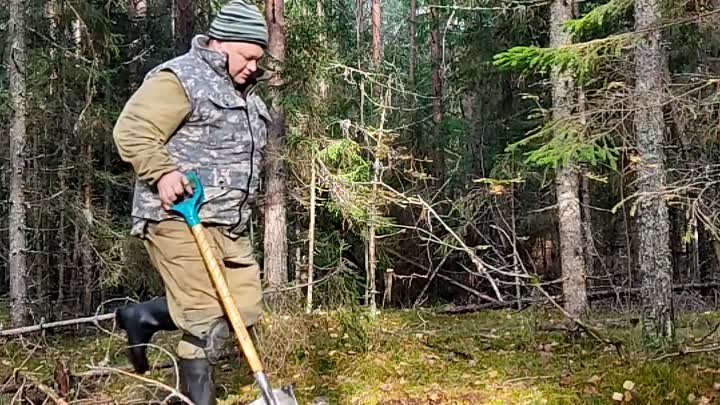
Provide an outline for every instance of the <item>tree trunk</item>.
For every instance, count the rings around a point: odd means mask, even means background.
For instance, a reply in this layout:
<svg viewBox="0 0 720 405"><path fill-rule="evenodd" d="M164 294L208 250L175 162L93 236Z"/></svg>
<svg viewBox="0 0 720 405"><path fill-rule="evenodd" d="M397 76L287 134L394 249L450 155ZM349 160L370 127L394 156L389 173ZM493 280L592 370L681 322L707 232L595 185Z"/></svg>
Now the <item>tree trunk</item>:
<svg viewBox="0 0 720 405"><path fill-rule="evenodd" d="M175 47L178 54L186 53L190 48L191 41L193 37L195 30L194 0L174 0L175 10L174 8Z"/></svg>
<svg viewBox="0 0 720 405"><path fill-rule="evenodd" d="M92 163L93 150L92 145L92 140L86 140L87 144L83 148L83 159L86 165L82 191L83 199L83 208L82 212L85 224L82 228L81 242L81 262L83 278L83 291L82 300L84 313L90 313L93 309L93 293L95 289L94 282L94 265L92 243L91 228L94 221L94 216L92 208L93 180L93 173L94 169Z"/></svg>
<svg viewBox="0 0 720 405"><path fill-rule="evenodd" d="M361 53L359 52L361 48L361 35L363 31L363 0L356 0L356 45L358 52L358 68L360 68L361 60Z"/></svg>
<svg viewBox="0 0 720 405"><path fill-rule="evenodd" d="M135 92L142 81L141 75L144 57L133 58L145 50L147 40L147 0L128 0L128 15L132 25L129 35L129 53L133 59L128 65L129 85L131 92Z"/></svg>
<svg viewBox="0 0 720 405"><path fill-rule="evenodd" d="M579 173L573 161L561 167L557 171L556 187L560 244L560 251L563 282L564 305L567 312L574 317L579 318L586 314L588 303L586 289L585 261L583 243L583 231L579 195ZM555 69L552 73L553 91L553 117L556 121L569 118L571 112L573 97L574 83L571 77ZM552 47L561 47L571 43L571 38L568 32L563 30L563 25L572 18L574 9L573 2L566 2L562 0L554 0L551 6L551 22L550 43Z"/></svg>
<svg viewBox="0 0 720 405"><path fill-rule="evenodd" d="M588 169L584 168L581 178L582 208L582 216L584 236L583 240L584 245L586 276L592 276L594 268L595 247L594 243L592 221L591 197L590 184L590 179L588 176Z"/></svg>
<svg viewBox="0 0 720 405"><path fill-rule="evenodd" d="M410 29L410 55L408 77L409 82L412 88L415 83L415 70L417 54L416 24L417 4L417 0L411 0L410 7L410 17L409 21Z"/></svg>
<svg viewBox="0 0 720 405"><path fill-rule="evenodd" d="M431 13L432 23L431 39L430 43L431 47L432 77L433 109L433 127L432 134L433 138L430 143L432 150L431 154L433 161L433 175L439 185L443 183L445 176L445 167L443 147L443 142L440 138L440 129L443 119L443 111L442 107L443 87L441 69L442 62L439 9L436 6L430 9Z"/></svg>
<svg viewBox="0 0 720 405"><path fill-rule="evenodd" d="M315 160L314 145L313 149L311 167L310 198L310 214L308 234L308 271L307 269L308 279L306 313L311 314L313 307L313 292L314 288L313 284L314 278L314 260L315 238L316 202L316 164Z"/></svg>
<svg viewBox="0 0 720 405"><path fill-rule="evenodd" d="M662 79L666 68L660 44L661 36L659 30L648 30L661 22L661 3L657 0L638 0L635 4L635 29L642 32L635 50L635 71L637 79L635 93L636 109L634 119L637 147L640 160L637 185L639 193L646 196L641 201L637 212L639 243L639 263L642 280L643 314L643 334L650 342L667 343L674 339L674 316L672 296L672 270L669 246L669 222L668 209L660 193L665 186L665 174L663 144L665 131L662 103L665 99Z"/></svg>
<svg viewBox="0 0 720 405"><path fill-rule="evenodd" d="M271 286L275 286L286 283L288 279L287 264L288 248L287 244L286 205L286 171L283 159L284 151L285 114L280 102L281 93L278 87L282 84L281 69L270 81L272 104L271 111L272 123L269 128L268 135L266 170L266 180L267 188L266 192L265 211L264 268L266 277ZM266 17L269 33L269 51L282 65L285 57L285 35L284 0L266 0Z"/></svg>
<svg viewBox="0 0 720 405"><path fill-rule="evenodd" d="M376 199L378 192L378 187L382 179L382 165L379 157L384 146L383 139L387 108L381 108L379 127L375 137L375 145L374 149L372 194L371 201L369 205L369 219L368 254L368 285L367 292L370 315L373 319L377 314L377 289L376 285L377 263L376 227L375 223L378 215L378 209ZM382 105L389 105L389 90L386 90L382 101Z"/></svg>
<svg viewBox="0 0 720 405"><path fill-rule="evenodd" d="M10 182L9 243L9 271L11 310L11 321L14 326L20 326L26 321L28 313L28 277L26 225L25 184L24 174L26 163L25 157L26 151L26 61L25 26L26 22L25 15L28 6L24 0L10 0L9 8L8 37L10 42L8 56L6 64L8 70L10 91L10 102L13 113L10 131L10 167L11 171Z"/></svg>
<svg viewBox="0 0 720 405"><path fill-rule="evenodd" d="M372 0L372 33L373 49L372 60L375 69L379 68L383 58L382 26L381 0Z"/></svg>
<svg viewBox="0 0 720 405"><path fill-rule="evenodd" d="M323 0L317 0L316 7L317 17L322 21L323 27L320 32L320 43L325 47L329 46L328 42L327 44L325 15ZM327 95L327 84L324 79L325 78L320 74L318 93L319 97L321 101L325 99Z"/></svg>

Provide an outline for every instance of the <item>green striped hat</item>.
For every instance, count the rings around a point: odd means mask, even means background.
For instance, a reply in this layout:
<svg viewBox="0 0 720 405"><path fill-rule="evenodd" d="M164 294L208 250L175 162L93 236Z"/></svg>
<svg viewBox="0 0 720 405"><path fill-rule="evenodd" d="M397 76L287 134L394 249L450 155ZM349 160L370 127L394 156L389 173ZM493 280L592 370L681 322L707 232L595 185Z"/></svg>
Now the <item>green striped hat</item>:
<svg viewBox="0 0 720 405"><path fill-rule="evenodd" d="M264 48L267 48L268 36L265 19L256 6L249 1L245 0L230 0L219 12L210 25L208 34L211 38L223 41L228 41L249 42L257 44Z"/></svg>

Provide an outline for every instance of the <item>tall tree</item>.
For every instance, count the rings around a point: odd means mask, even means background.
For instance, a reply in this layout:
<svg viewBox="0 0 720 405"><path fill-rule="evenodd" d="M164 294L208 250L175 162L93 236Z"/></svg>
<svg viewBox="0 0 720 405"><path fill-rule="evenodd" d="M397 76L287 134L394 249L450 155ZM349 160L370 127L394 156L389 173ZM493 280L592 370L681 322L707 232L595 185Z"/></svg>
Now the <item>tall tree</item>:
<svg viewBox="0 0 720 405"><path fill-rule="evenodd" d="M579 197L579 176L578 167L572 161L558 168L556 181L557 204L560 240L560 251L563 281L564 306L567 312L575 317L580 317L586 312L587 306L586 277L584 250L584 240ZM553 120L569 120L574 99L574 80L567 73L561 73L557 68L552 71L552 82ZM564 28L565 23L573 18L574 1L554 0L551 7L550 47L562 47L571 43L571 36Z"/></svg>
<svg viewBox="0 0 720 405"><path fill-rule="evenodd" d="M174 0L174 10L175 44L176 52L179 54L185 53L189 50L192 38L195 33L195 0Z"/></svg>
<svg viewBox="0 0 720 405"><path fill-rule="evenodd" d="M409 20L410 30L410 57L408 69L408 79L411 86L415 85L415 71L417 55L416 21L417 7L417 0L411 0L410 7L410 16Z"/></svg>
<svg viewBox="0 0 720 405"><path fill-rule="evenodd" d="M672 296L672 269L670 253L669 220L668 210L660 193L665 188L666 178L663 146L664 142L665 125L662 106L665 99L662 79L667 68L665 64L661 48L661 34L657 26L661 23L662 15L661 9L662 3L658 0L636 0L634 10L636 31L640 37L635 49L635 72L636 76L634 124L636 135L636 146L640 161L638 173L638 192L643 196L638 207L639 263L642 279L643 313L642 319L644 336L652 341L661 343L674 339L674 318Z"/></svg>
<svg viewBox="0 0 720 405"><path fill-rule="evenodd" d="M26 321L28 313L28 286L29 270L27 260L26 211L25 190L26 145L27 141L26 126L26 36L26 22L25 13L28 8L26 0L10 0L9 7L8 36L10 42L8 55L7 66L9 77L11 107L13 112L10 130L10 184L9 241L9 267L11 310L11 320L14 325L20 325Z"/></svg>
<svg viewBox="0 0 720 405"><path fill-rule="evenodd" d="M372 9L371 13L372 25L372 59L374 67L378 68L383 58L382 26L382 15L381 0L372 0Z"/></svg>
<svg viewBox="0 0 720 405"><path fill-rule="evenodd" d="M270 111L272 122L269 128L266 156L266 185L265 210L264 267L266 278L271 285L279 285L287 282L288 278L287 259L288 255L286 214L287 210L286 169L283 159L284 151L285 119L285 113L280 100L281 95L279 87L282 83L282 68L285 57L285 31L284 0L266 0L266 17L269 33L269 54L278 61L279 67L270 82L272 105Z"/></svg>
<svg viewBox="0 0 720 405"><path fill-rule="evenodd" d="M432 88L433 104L432 111L433 125L431 146L433 162L433 175L441 185L445 177L444 173L445 171L444 152L441 144L440 133L443 117L442 99L443 95L442 66L441 40L440 31L440 10L437 6L430 9L432 26L430 44L432 71Z"/></svg>

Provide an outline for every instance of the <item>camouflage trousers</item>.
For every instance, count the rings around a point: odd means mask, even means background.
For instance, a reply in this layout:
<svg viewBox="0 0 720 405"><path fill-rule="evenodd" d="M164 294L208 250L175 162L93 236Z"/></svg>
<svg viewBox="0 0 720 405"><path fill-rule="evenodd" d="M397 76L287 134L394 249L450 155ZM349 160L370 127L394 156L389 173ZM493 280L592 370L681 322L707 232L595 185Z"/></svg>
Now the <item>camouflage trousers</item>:
<svg viewBox="0 0 720 405"><path fill-rule="evenodd" d="M180 330L197 338L203 339L213 323L224 315L224 310L204 264L202 257L193 236L185 222L176 220L149 223L144 243L152 263L159 273L164 283L171 317ZM221 262L230 291L246 326L251 326L258 321L262 313L262 296L259 266L253 255L253 251L249 238L243 237L232 239L222 233L219 228L207 226L208 239L212 246L217 259ZM183 339L177 345L177 355L181 358L190 359L205 358L205 352L202 348Z"/></svg>

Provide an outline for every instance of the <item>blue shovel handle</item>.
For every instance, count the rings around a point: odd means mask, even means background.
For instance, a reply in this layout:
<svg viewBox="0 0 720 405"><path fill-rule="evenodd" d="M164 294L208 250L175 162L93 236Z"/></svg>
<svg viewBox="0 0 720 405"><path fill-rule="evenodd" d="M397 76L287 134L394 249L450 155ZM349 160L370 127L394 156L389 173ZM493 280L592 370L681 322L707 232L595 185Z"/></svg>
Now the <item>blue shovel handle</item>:
<svg viewBox="0 0 720 405"><path fill-rule="evenodd" d="M204 189L196 173L192 172L186 175L186 177L190 182L193 189L193 194L191 198L187 198L171 207L170 211L174 212L182 216L191 228L201 223L199 215L200 208L204 201Z"/></svg>

